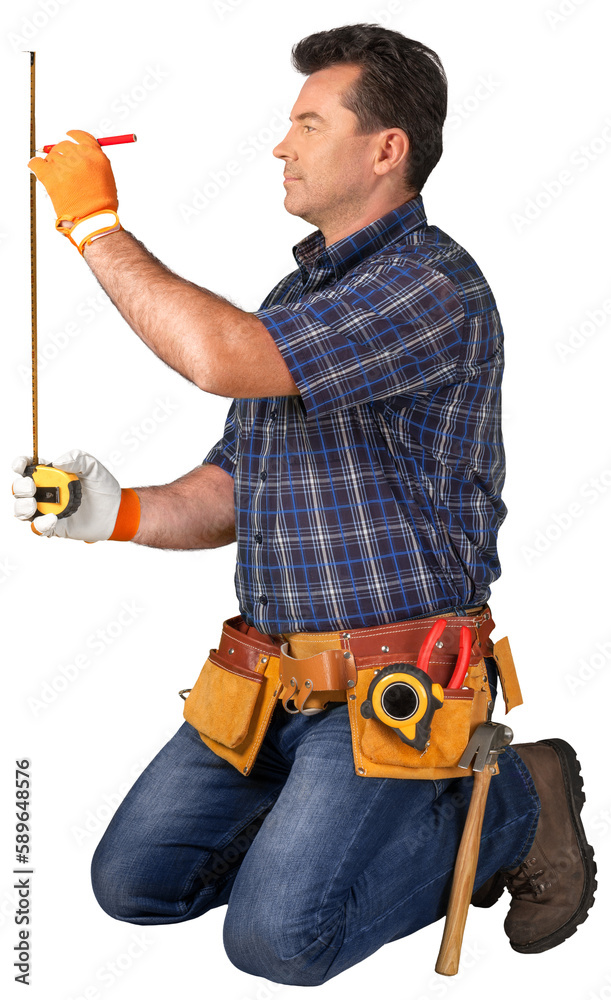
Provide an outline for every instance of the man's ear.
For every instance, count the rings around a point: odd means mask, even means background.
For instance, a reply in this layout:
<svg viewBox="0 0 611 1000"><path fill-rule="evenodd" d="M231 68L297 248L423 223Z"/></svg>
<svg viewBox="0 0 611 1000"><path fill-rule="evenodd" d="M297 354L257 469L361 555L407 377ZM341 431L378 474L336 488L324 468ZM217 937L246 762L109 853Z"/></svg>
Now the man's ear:
<svg viewBox="0 0 611 1000"><path fill-rule="evenodd" d="M410 144L409 139L405 131L397 127L391 129L387 129L380 133L377 154L374 169L380 175L385 174L400 167L405 163L410 151Z"/></svg>

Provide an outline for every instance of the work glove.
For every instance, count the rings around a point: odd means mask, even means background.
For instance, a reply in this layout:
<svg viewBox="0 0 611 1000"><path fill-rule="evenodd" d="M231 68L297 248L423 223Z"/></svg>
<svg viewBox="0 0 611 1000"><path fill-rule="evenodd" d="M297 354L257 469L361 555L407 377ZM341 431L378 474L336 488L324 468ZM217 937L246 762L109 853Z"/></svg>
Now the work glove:
<svg viewBox="0 0 611 1000"><path fill-rule="evenodd" d="M53 462L54 467L77 475L81 483L82 493L80 507L71 515L61 519L52 513L39 516L32 522L32 530L39 535L70 538L90 542L102 540L128 541L137 533L140 517L140 504L138 496L133 489L122 489L113 475L92 455L74 448ZM22 520L30 520L36 508L34 479L22 474L32 460L22 455L12 463L12 469L19 475L12 485L15 498L15 516Z"/></svg>
<svg viewBox="0 0 611 1000"><path fill-rule="evenodd" d="M28 166L47 190L57 215L56 229L71 240L82 255L84 246L94 238L121 229L117 214L118 200L115 181L110 162L95 138L89 133L79 130L72 130L65 133L77 141L64 140L53 146L46 158L34 157L29 161Z"/></svg>

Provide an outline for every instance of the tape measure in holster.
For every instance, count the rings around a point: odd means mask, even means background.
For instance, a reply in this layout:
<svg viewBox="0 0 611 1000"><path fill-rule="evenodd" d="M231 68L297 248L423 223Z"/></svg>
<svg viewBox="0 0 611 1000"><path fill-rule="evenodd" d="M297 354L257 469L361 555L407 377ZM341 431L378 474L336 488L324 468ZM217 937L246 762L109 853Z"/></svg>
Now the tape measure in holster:
<svg viewBox="0 0 611 1000"><path fill-rule="evenodd" d="M406 663L398 663L386 666L373 678L369 686L367 699L361 704L361 712L364 718L375 717L393 729L399 736L403 742L420 750L424 750L429 742L432 719L435 711L442 706L444 697L441 685L432 682L428 674L416 666Z"/></svg>

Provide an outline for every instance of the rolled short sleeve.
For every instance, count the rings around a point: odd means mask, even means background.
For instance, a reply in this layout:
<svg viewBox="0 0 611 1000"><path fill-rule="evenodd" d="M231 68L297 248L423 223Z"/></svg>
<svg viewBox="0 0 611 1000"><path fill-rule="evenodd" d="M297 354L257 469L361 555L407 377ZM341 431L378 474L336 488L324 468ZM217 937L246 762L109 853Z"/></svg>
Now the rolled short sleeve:
<svg viewBox="0 0 611 1000"><path fill-rule="evenodd" d="M216 464L234 477L237 460L237 440L238 440L236 415L236 404L235 399L229 410L222 439L211 449L203 460L202 464Z"/></svg>
<svg viewBox="0 0 611 1000"><path fill-rule="evenodd" d="M400 394L410 395L461 380L464 376L464 355L463 332L465 315L459 291L450 279L428 267L386 264L372 271L371 266L360 274L356 268L342 281L295 304L269 306L254 313L269 331L282 355L299 390L308 414L322 413Z"/></svg>

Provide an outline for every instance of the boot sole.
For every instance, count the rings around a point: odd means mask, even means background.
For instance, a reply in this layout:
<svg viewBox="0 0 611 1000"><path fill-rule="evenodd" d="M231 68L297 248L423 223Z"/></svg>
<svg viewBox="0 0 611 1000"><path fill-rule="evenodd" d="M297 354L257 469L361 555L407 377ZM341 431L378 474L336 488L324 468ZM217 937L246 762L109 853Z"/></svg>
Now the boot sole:
<svg viewBox="0 0 611 1000"><path fill-rule="evenodd" d="M564 784L570 809L571 820L584 866L584 886L579 904L573 915L556 931L537 941L524 945L516 945L510 941L511 946L515 951L525 954L539 954L560 944L575 933L579 925L585 921L594 902L594 893L597 887L596 874L597 870L593 849L587 842L584 828L580 816L585 800L585 796L579 761L573 748L561 739L538 740L538 743L553 747L561 764Z"/></svg>

